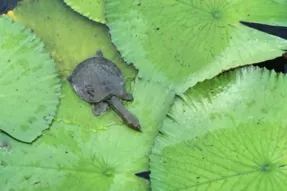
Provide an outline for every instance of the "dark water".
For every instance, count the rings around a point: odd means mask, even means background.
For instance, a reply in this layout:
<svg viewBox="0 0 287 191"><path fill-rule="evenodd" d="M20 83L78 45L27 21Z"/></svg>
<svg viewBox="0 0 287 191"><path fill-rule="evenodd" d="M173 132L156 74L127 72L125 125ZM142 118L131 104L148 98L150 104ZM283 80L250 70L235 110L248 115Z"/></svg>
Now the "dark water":
<svg viewBox="0 0 287 191"><path fill-rule="evenodd" d="M144 171L142 172L136 173L135 175L141 178L145 179L150 180L150 171Z"/></svg>
<svg viewBox="0 0 287 191"><path fill-rule="evenodd" d="M264 24L255 23L240 21L240 23L244 25L255 29L269 34L272 35L280 37L287 40L287 27L281 26L264 25Z"/></svg>
<svg viewBox="0 0 287 191"><path fill-rule="evenodd" d="M282 58L284 57L280 57L278 58L274 58L276 59L266 61L261 63L255 64L255 66L258 66L262 68L264 67L269 70L273 70L278 73L282 73L286 74L287 72L287 59Z"/></svg>
<svg viewBox="0 0 287 191"><path fill-rule="evenodd" d="M255 23L240 21L240 23L244 25L260 31L263 32L282 38L287 40L287 27L279 26L264 25L264 24ZM283 73L287 73L287 55L286 58L281 57L266 61L261 63L255 64L255 65L260 67L264 67L270 70L274 70L279 73L279 72ZM285 50L286 51L287 53L287 50Z"/></svg>
<svg viewBox="0 0 287 191"><path fill-rule="evenodd" d="M3 14L7 13L7 12L15 7L16 7L17 3L19 0L0 0L0 14Z"/></svg>

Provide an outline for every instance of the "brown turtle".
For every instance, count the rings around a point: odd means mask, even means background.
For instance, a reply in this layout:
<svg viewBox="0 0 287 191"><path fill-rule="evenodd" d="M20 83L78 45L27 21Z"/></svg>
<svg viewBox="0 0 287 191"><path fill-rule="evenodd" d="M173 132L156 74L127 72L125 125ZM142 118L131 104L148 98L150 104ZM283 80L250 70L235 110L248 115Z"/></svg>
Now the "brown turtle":
<svg viewBox="0 0 287 191"><path fill-rule="evenodd" d="M137 118L124 107L121 100L132 101L134 97L124 89L124 78L120 70L114 63L107 59L103 57L102 51L98 50L95 56L87 59L83 61L74 69L72 73L67 79L72 85L76 93L85 101L93 105L93 114L97 116L102 114L104 112L110 107L118 114L127 125L137 131L141 131L141 127Z"/></svg>

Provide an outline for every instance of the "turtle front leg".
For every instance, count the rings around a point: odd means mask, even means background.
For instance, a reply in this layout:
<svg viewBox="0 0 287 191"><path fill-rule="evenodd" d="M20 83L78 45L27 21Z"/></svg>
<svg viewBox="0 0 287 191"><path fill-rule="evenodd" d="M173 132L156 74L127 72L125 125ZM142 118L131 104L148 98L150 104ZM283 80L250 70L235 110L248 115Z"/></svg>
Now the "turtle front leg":
<svg viewBox="0 0 287 191"><path fill-rule="evenodd" d="M104 102L99 102L101 103L93 104L93 106L92 111L95 116L99 116L108 110L109 106L108 103Z"/></svg>

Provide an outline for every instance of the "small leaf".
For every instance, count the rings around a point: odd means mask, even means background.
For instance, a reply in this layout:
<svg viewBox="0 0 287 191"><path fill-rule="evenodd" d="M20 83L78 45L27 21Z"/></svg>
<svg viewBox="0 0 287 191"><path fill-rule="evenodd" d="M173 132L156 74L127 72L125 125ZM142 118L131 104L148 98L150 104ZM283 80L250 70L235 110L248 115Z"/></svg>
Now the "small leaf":
<svg viewBox="0 0 287 191"><path fill-rule="evenodd" d="M0 107L0 129L17 139L26 142L31 142L43 133L41 132L48 128L55 114L57 106L59 102L60 92L60 84L57 76L55 64L48 53L43 49L44 44L33 34L21 24L13 22L10 18L5 16L6 17L0 17L0 53L1 57L0 64L1 69L0 74L0 85L1 89L0 98L1 102Z"/></svg>
<svg viewBox="0 0 287 191"><path fill-rule="evenodd" d="M80 0L82 1L74 0L65 0L63 1L73 9L83 15L90 19L104 24L106 23L105 14L104 0Z"/></svg>
<svg viewBox="0 0 287 191"><path fill-rule="evenodd" d="M153 190L279 190L283 190L286 186L286 180L287 148L287 120L286 116L287 108L286 98L287 92L286 86L287 76L263 69L249 67L225 73L213 79L200 83L177 99L171 110L169 117L164 120L162 134L156 138L151 157L151 182Z"/></svg>
<svg viewBox="0 0 287 191"><path fill-rule="evenodd" d="M287 41L250 28L240 24L240 21L253 22L275 25L287 26L287 0L277 0L273 1L267 0L242 0L238 1L212 0L168 0L164 1L146 0L137 1L124 0L120 1L106 0L106 16L113 42L126 62L130 63L134 63L139 70L140 77L148 78L173 85L176 89L177 93L181 93L198 82L215 76L225 70L236 67L260 62L282 56L283 50L287 48Z"/></svg>

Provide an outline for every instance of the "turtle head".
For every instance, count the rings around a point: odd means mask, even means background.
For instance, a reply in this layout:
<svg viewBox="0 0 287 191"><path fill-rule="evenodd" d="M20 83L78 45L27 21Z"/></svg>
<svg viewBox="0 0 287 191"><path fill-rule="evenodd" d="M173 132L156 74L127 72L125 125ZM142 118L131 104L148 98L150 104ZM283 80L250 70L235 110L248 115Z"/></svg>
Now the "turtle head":
<svg viewBox="0 0 287 191"><path fill-rule="evenodd" d="M71 83L72 83L72 75L71 75L67 77L67 81Z"/></svg>
<svg viewBox="0 0 287 191"><path fill-rule="evenodd" d="M96 52L96 56L99 57L104 57L102 51L101 50L97 50Z"/></svg>

